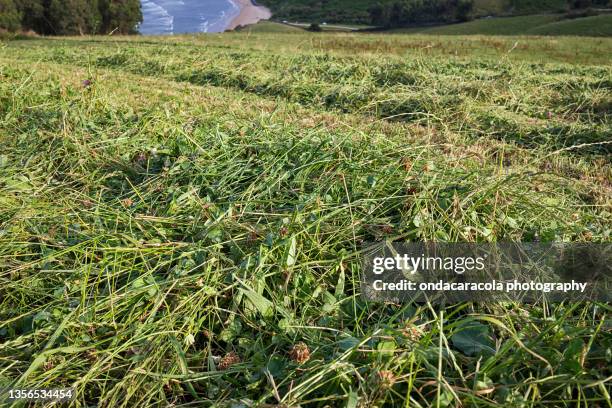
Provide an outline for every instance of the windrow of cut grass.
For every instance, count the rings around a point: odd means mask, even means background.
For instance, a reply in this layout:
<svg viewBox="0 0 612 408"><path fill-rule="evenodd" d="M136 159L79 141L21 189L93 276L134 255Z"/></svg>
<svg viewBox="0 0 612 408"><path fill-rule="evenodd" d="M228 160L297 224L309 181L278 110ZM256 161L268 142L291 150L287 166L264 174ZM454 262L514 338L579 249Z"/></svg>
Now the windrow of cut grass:
<svg viewBox="0 0 612 408"><path fill-rule="evenodd" d="M220 69L234 76L257 72L265 79L277 78L288 89L337 83L359 90L358 81L390 96L411 88L395 76L371 79L384 62L317 55L296 57L296 72L291 74L282 55L228 50L226 43L198 51L198 47L154 41L119 43L45 40L10 44L0 51L0 387L76 387L74 406L198 405L203 406L482 406L609 405L611 335L608 304L464 304L445 307L368 303L359 296L360 244L384 239L453 241L552 240L608 242L610 238L610 165L600 150L558 151L544 142L526 149L513 140L481 134L476 120L455 126L458 108L435 109L436 118L402 121L381 120L377 112L319 103L316 95L298 98L223 82L194 81L182 76L190 71ZM567 99L583 89L596 94L609 74L608 67L577 67L575 78L570 77L571 67L514 64L507 62L511 82L524 80L516 73L546 68L545 80L533 74L522 82ZM471 64L433 64L421 59L421 92L439 97L452 77L489 84L496 66L476 58ZM609 117L587 105L588 114L568 110L579 126L609 131ZM483 109L504 109L510 98L504 94L498 105L483 95L472 98ZM530 103L554 100L538 94L522 102L526 110L539 110ZM414 71L419 65L395 60L397 70ZM308 360L296 359L295 347L308 348ZM482 92L502 88L501 80ZM295 87L281 78L292 74Z"/></svg>
<svg viewBox="0 0 612 408"><path fill-rule="evenodd" d="M399 58L382 61L374 57L342 57L315 54L287 55L236 50L202 49L196 46L126 46L118 50L108 42L94 43L91 48L70 42L60 47L37 49L30 42L25 53L48 61L65 62L86 66L106 67L197 84L229 87L267 96L278 97L305 105L336 111L369 114L378 117L399 120L436 122L440 125L459 130L469 128L474 136L503 138L527 147L548 146L553 150L584 145L571 151L578 154L589 153L610 154L610 122L609 116L612 75L611 67L581 67L557 65L508 64L508 60L494 61L471 61L416 57L408 60Z"/></svg>

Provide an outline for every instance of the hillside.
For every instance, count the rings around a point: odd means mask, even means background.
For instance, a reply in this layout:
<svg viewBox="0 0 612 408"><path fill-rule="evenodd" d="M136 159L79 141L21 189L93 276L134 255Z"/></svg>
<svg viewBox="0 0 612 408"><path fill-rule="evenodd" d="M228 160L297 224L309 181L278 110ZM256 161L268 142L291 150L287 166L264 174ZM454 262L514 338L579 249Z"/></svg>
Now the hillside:
<svg viewBox="0 0 612 408"><path fill-rule="evenodd" d="M531 35L565 35L569 36L574 35L582 36L607 37L612 37L612 14L603 15L574 19L557 21L531 28L527 33Z"/></svg>
<svg viewBox="0 0 612 408"><path fill-rule="evenodd" d="M369 24L370 18L368 10L374 3L370 0L337 0L314 2L307 0L264 0L259 2L272 10L274 20L285 20L303 22L319 22ZM381 3L389 2L392 0L382 0Z"/></svg>
<svg viewBox="0 0 612 408"><path fill-rule="evenodd" d="M579 36L608 37L612 36L612 14L570 19L566 19L564 15L545 14L547 15L535 15L511 17L484 18L469 22L428 27L414 27L406 29L395 29L390 32L404 32L434 35L533 35L560 36Z"/></svg>
<svg viewBox="0 0 612 408"><path fill-rule="evenodd" d="M561 18L560 15L550 15L536 15L508 17L484 18L469 22L417 29L417 32L435 35L527 35L533 28L549 24L557 21Z"/></svg>
<svg viewBox="0 0 612 408"><path fill-rule="evenodd" d="M273 19L306 22L323 22L368 24L372 23L368 9L377 4L386 5L393 4L399 0L330 0L315 2L308 0L260 0L261 3L271 8L273 12ZM490 16L501 16L550 13L556 13L568 10L571 4L574 4L573 0L473 0L473 17ZM589 0L581 3L597 4L602 7L606 6L608 0Z"/></svg>
<svg viewBox="0 0 612 408"><path fill-rule="evenodd" d="M286 24L284 24L272 21L263 20L256 24L245 26L238 27L236 31L258 32L267 33L296 33L303 32L306 27L298 27Z"/></svg>
<svg viewBox="0 0 612 408"><path fill-rule="evenodd" d="M375 302L362 298L363 243L389 241L434 242L611 242L612 223L611 110L610 101L612 40L604 38L526 38L449 36L246 32L168 37L55 37L3 42L0 47L0 406L7 388L75 388L74 407L349 407L482 407L609 406L612 341L609 304L601 302L516 302L447 304Z"/></svg>
<svg viewBox="0 0 612 408"><path fill-rule="evenodd" d="M480 35L501 36L505 35L520 36L532 35L541 36L575 36L612 37L612 14L606 14L575 18L568 18L567 14L550 14L538 15L531 15L508 17L488 17L462 23L425 26L417 26L405 28L386 29L382 32L394 34L461 35ZM263 32L296 32L307 30L310 25L305 23L283 23L271 21L265 21L257 24L241 28L242 31ZM347 32L362 31L366 33L382 31L374 27L345 24L327 24L319 26L322 31L337 32Z"/></svg>

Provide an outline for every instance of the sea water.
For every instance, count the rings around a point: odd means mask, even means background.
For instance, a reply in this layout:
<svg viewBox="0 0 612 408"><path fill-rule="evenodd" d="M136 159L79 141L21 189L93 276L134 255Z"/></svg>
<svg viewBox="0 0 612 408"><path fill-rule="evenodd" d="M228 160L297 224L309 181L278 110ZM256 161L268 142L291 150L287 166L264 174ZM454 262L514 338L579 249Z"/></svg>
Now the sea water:
<svg viewBox="0 0 612 408"><path fill-rule="evenodd" d="M223 32L228 25L240 12L240 8L231 0L141 0L143 20L138 29L141 34L148 35L156 35L207 32Z"/></svg>

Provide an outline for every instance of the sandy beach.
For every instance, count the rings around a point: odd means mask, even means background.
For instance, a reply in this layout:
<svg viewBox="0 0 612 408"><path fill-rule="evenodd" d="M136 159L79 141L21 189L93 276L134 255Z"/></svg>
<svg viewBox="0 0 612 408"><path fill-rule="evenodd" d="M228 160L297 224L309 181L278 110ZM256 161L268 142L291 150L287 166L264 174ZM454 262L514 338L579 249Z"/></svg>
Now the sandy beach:
<svg viewBox="0 0 612 408"><path fill-rule="evenodd" d="M243 26L256 23L261 20L265 20L271 18L271 13L269 9L265 7L261 6L255 6L251 0L233 0L241 8L239 15L232 20L228 25L227 30L232 30L239 26Z"/></svg>

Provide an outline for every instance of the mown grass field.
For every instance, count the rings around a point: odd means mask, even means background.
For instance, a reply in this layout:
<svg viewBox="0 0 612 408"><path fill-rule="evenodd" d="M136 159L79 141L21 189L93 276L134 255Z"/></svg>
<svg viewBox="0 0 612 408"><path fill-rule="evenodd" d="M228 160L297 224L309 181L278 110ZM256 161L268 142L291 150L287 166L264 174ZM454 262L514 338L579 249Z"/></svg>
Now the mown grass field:
<svg viewBox="0 0 612 408"><path fill-rule="evenodd" d="M608 37L612 36L612 14L604 14L596 16L569 19L557 14L546 14L542 15L534 15L513 17L491 18L486 18L464 23L425 28L412 29L412 31L430 35L534 35L559 36L575 36Z"/></svg>
<svg viewBox="0 0 612 408"><path fill-rule="evenodd" d="M385 239L487 242L539 240L609 242L612 229L611 136L612 40L603 38L474 37L241 32L211 36L46 38L3 42L0 50L0 387L76 387L74 406L357 407L610 407L612 336L609 304L463 304L441 307L425 304L382 304L363 301L359 292L361 244Z"/></svg>

